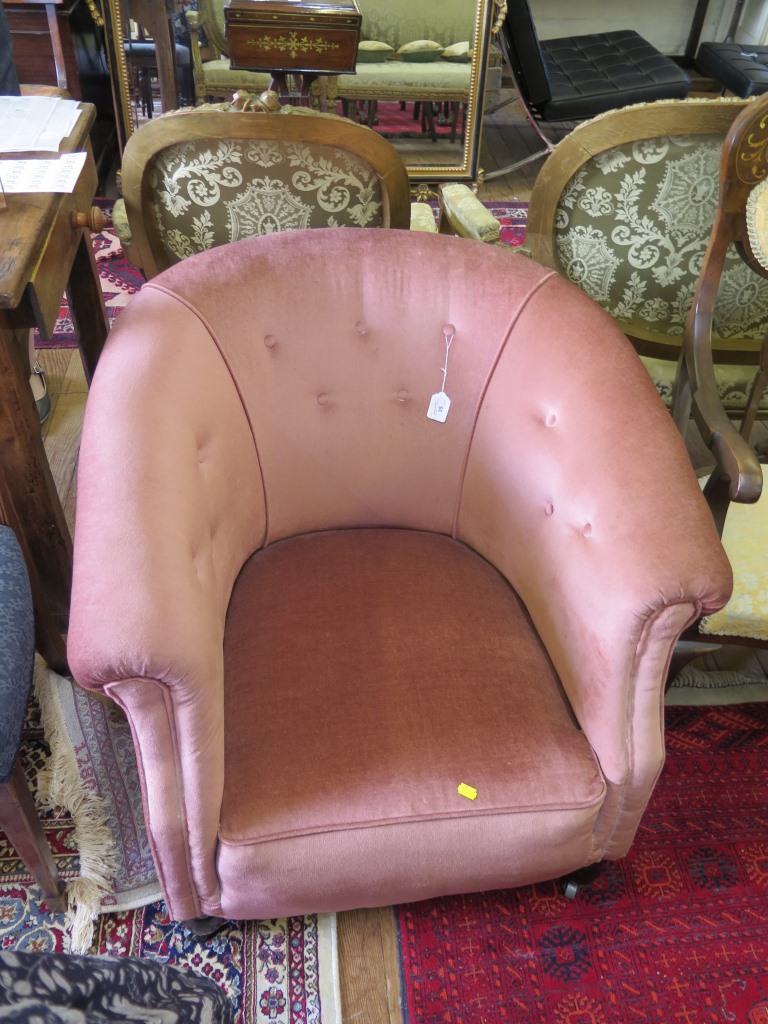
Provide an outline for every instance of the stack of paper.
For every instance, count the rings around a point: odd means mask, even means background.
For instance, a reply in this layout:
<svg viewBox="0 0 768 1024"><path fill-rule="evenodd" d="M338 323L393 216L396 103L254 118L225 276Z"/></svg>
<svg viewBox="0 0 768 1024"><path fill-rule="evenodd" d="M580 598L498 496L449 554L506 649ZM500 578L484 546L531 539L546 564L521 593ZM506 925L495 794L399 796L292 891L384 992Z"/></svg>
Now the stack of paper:
<svg viewBox="0 0 768 1024"><path fill-rule="evenodd" d="M45 96L0 96L0 153L37 152L57 152L63 139L71 133L79 115L79 105L77 101Z"/></svg>

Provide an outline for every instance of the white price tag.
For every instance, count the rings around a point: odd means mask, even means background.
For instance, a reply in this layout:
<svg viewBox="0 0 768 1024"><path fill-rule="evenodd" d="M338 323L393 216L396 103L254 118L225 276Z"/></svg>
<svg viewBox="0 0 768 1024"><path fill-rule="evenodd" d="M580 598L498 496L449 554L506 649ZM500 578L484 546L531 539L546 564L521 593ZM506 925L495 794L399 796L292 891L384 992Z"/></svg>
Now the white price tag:
<svg viewBox="0 0 768 1024"><path fill-rule="evenodd" d="M451 401L445 392L441 391L432 396L427 413L427 417L441 423L445 422L450 408Z"/></svg>

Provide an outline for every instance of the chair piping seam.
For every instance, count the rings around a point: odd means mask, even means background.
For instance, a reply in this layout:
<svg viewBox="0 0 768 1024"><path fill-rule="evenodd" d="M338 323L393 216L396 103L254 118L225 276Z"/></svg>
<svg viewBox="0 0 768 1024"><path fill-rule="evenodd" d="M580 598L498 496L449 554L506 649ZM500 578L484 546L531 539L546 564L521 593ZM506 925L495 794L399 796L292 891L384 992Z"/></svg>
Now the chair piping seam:
<svg viewBox="0 0 768 1024"><path fill-rule="evenodd" d="M481 408L500 359L505 349L511 334L522 313L533 298L543 286L551 280L558 277L555 271L550 271L529 291L513 314L502 340L498 347L478 396L472 423L470 428L458 482L451 534L453 540L458 540L459 524L467 468Z"/></svg>

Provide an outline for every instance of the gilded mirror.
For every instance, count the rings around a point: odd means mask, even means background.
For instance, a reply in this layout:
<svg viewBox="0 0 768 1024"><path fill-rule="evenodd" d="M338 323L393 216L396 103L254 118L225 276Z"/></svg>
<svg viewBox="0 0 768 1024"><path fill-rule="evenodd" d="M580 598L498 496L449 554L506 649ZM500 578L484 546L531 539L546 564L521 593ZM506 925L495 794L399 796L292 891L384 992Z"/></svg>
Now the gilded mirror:
<svg viewBox="0 0 768 1024"><path fill-rule="evenodd" d="M400 152L413 182L474 181L477 176L488 67L494 23L504 5L497 0L358 0L362 16L362 39L373 39L388 32L395 42L436 38L441 46L467 41L470 45L462 67L450 70L463 81L460 93L466 100L433 107L440 127L426 126L423 112L410 101L398 105L413 112L413 123L394 132L388 123L379 128ZM137 66L137 44L143 36L159 42L157 57L160 68L143 70L145 83L150 72L165 98L159 109L167 109L178 105L178 79L173 66L174 16L178 10L175 0L102 0L109 44L110 71L121 152L128 137L137 129L144 115L139 88L141 65ZM200 21L208 24L207 39L215 57L217 44L226 52L223 9L225 0L198 0ZM345 76L338 76L339 98L343 98ZM455 118L455 131L445 130ZM371 126L377 129L377 118L370 117ZM351 109L357 112L361 104L352 104Z"/></svg>

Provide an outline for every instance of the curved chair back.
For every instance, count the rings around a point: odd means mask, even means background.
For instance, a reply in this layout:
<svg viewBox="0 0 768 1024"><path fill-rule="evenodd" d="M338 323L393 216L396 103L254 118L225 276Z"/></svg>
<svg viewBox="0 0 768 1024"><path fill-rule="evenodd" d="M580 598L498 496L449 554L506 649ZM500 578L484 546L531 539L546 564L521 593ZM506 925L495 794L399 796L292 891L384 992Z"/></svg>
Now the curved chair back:
<svg viewBox="0 0 768 1024"><path fill-rule="evenodd" d="M295 228L352 226L410 227L410 196L407 172L399 155L385 139L366 127L332 116L317 115L307 111L271 113L186 110L147 123L129 139L123 158L122 187L137 260L148 278L186 257L247 236Z"/></svg>
<svg viewBox="0 0 768 1024"><path fill-rule="evenodd" d="M578 127L559 144L543 167L531 195L526 244L534 259L557 270L579 286L613 316L638 349L664 398L670 400L688 311L718 205L720 156L725 135L747 101L719 100L691 100L633 106L605 114ZM768 324L768 289L762 287L734 250L726 258L720 294L714 315L713 344L722 394L733 409L743 408L761 340Z"/></svg>

